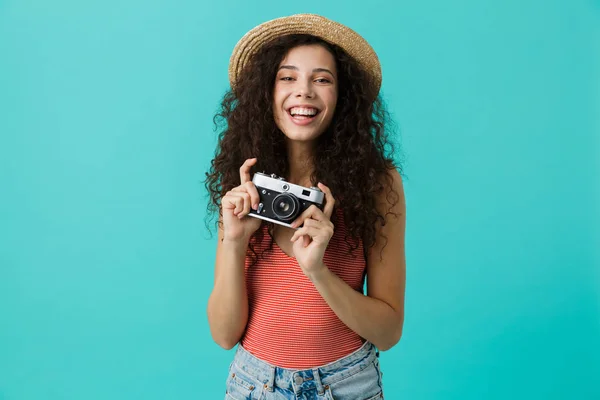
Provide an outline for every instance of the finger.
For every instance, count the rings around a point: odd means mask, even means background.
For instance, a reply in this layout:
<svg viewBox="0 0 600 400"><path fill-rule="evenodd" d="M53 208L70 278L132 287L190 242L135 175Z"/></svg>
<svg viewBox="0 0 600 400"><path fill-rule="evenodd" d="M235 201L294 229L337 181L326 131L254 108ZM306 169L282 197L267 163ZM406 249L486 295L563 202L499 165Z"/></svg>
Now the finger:
<svg viewBox="0 0 600 400"><path fill-rule="evenodd" d="M304 237L303 235L303 246L306 247L309 245L311 240L310 239L306 234Z"/></svg>
<svg viewBox="0 0 600 400"><path fill-rule="evenodd" d="M247 182L251 181L250 170L252 166L256 163L257 159L258 158L251 158L253 159L248 159L244 162L240 168L239 173L240 171L240 178L241 184L245 184Z"/></svg>
<svg viewBox="0 0 600 400"><path fill-rule="evenodd" d="M256 210L260 201L260 198L256 187L253 182L248 182L233 189L231 191L242 194L246 194L250 195L249 200L251 208Z"/></svg>
<svg viewBox="0 0 600 400"><path fill-rule="evenodd" d="M242 209L240 213L238 215L239 218L241 218L250 212L251 203L250 196L248 193L244 192L240 192L239 195L241 197L242 201Z"/></svg>
<svg viewBox="0 0 600 400"><path fill-rule="evenodd" d="M230 190L230 192L227 192L225 196L223 197L221 201L222 207L226 209L230 209L235 208L236 205L235 200L237 196L233 195Z"/></svg>
<svg viewBox="0 0 600 400"><path fill-rule="evenodd" d="M306 235L310 237L311 238L313 238L317 236L321 233L321 229L318 228L313 226L314 227L308 227L304 227L299 229L295 232L290 240L290 241L294 242L300 238L302 237L300 236Z"/></svg>
<svg viewBox="0 0 600 400"><path fill-rule="evenodd" d="M316 220L317 219L308 218L304 220L303 225L308 227L312 226L313 227L319 228L323 227L324 223L324 222Z"/></svg>
<svg viewBox="0 0 600 400"><path fill-rule="evenodd" d="M295 228L303 224L307 219L313 219L319 221L323 221L327 220L325 214L319 208L314 205L312 205L307 209L298 217L292 222L291 226Z"/></svg>
<svg viewBox="0 0 600 400"><path fill-rule="evenodd" d="M250 196L251 201L251 205L254 210L256 210L260 201L260 198L256 187L253 182L250 181L245 184L246 189Z"/></svg>
<svg viewBox="0 0 600 400"><path fill-rule="evenodd" d="M241 193L232 191L222 200L225 206L225 208L232 209L235 216L242 211L244 204L244 200Z"/></svg>
<svg viewBox="0 0 600 400"><path fill-rule="evenodd" d="M318 186L325 194L325 206L323 210L323 213L330 219L332 215L334 206L335 204L335 200L332 194L330 189L325 185L319 182Z"/></svg>
<svg viewBox="0 0 600 400"><path fill-rule="evenodd" d="M243 209L243 202L241 198L237 196L232 196L232 198L231 202L234 206L233 214L236 215Z"/></svg>

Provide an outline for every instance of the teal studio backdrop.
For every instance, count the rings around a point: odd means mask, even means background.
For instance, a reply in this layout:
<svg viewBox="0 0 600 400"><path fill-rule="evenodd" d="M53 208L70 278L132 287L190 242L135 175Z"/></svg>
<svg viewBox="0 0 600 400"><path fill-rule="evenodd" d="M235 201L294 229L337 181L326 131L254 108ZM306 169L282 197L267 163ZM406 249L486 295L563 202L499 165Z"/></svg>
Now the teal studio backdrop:
<svg viewBox="0 0 600 400"><path fill-rule="evenodd" d="M211 341L205 310L212 283L216 240L205 228L206 193L202 182L217 143L212 118L228 85L227 66L232 49L242 34L263 21L300 12L314 12L346 24L362 34L380 55L383 71L382 93L397 124L397 142L404 160L407 207L407 284L404 334L398 346L380 355L387 399L600 399L600 1L500 1L458 0L295 3L268 1L252 2L0 0L0 400L111 399L222 399L232 354Z"/></svg>

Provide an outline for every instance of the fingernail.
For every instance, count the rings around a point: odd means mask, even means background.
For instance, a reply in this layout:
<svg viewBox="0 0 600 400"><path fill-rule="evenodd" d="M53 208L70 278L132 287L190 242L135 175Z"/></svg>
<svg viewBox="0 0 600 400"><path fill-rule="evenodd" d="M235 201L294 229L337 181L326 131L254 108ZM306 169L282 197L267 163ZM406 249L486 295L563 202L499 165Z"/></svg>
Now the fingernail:
<svg viewBox="0 0 600 400"><path fill-rule="evenodd" d="M258 206L258 204L255 204L251 207L255 210L257 210Z"/></svg>

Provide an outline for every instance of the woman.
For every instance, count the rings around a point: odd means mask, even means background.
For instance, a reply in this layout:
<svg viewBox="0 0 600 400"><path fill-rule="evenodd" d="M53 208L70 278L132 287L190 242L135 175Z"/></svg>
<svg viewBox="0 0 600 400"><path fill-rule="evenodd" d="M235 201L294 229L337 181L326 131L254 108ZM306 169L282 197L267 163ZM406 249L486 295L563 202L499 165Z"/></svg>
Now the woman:
<svg viewBox="0 0 600 400"><path fill-rule="evenodd" d="M301 14L269 21L251 30L238 42L230 61L229 73L232 90L226 93L216 119L225 122L206 184L211 196L210 210L220 213L214 287L209 299L207 311L212 336L219 345L228 350L239 344L228 375L226 399L367 399L384 398L377 349L388 350L400 340L404 318L405 264L404 242L405 202L401 176L389 155L393 152L386 128L389 119L379 95L381 69L375 52L364 39L347 27L314 14ZM287 225L254 217L265 199L251 179L256 172L275 173L288 183L325 195L322 204L312 204ZM366 277L367 294L362 294Z"/></svg>

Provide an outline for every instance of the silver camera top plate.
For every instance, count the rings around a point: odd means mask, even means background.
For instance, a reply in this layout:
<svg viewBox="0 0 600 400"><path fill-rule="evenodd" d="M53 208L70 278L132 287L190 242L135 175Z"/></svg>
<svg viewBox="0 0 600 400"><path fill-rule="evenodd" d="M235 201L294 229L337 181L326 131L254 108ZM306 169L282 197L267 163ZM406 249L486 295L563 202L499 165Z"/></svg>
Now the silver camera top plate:
<svg viewBox="0 0 600 400"><path fill-rule="evenodd" d="M258 172L254 174L252 181L256 187L260 187L277 192L286 193L291 193L301 200L305 200L322 205L324 202L324 193L319 189L314 187L308 188L287 182L282 179Z"/></svg>

